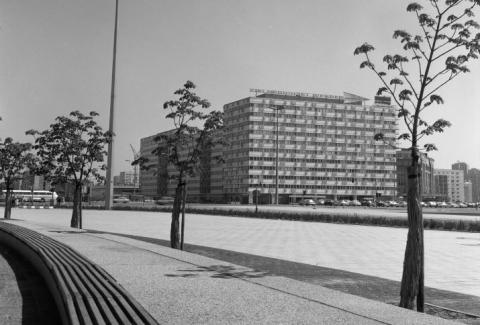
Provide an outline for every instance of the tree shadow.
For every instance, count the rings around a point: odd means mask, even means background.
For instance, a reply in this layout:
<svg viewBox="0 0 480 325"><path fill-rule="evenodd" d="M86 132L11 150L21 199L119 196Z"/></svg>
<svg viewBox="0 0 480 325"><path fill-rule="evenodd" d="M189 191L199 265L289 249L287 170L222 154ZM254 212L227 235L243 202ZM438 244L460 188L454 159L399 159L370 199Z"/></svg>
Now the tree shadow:
<svg viewBox="0 0 480 325"><path fill-rule="evenodd" d="M254 270L242 270L234 266L228 265L212 265L210 266L197 266L196 268L186 269L181 269L176 271L181 272L189 272L182 274L165 274L165 276L172 277L198 277L202 272L209 273L214 273L209 276L212 278L230 279L235 278L245 279L254 278L260 278L265 277L271 275L271 272L266 272Z"/></svg>
<svg viewBox="0 0 480 325"><path fill-rule="evenodd" d="M182 274L164 274L168 277L176 277L191 278L198 277L203 272L215 272L209 277L226 279L233 278L241 278L245 279L250 278L259 278L269 276L274 274L268 271L260 271L255 269L249 270L242 270L229 265L213 265L209 266L198 266L195 268L190 269L178 270L180 272L189 272ZM118 233L93 230L86 230L87 233L98 234L109 234L133 239L168 247L170 247L170 241L142 236ZM217 251L221 251L220 249L208 248L190 244L184 244L184 251L202 255L213 258L220 256L210 256L204 252L205 249Z"/></svg>

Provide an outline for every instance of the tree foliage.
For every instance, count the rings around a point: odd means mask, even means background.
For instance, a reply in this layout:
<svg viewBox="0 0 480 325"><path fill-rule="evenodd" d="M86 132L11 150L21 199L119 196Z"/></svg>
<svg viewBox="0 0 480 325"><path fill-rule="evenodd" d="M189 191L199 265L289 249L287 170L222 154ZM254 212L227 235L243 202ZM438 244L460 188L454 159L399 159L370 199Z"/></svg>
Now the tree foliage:
<svg viewBox="0 0 480 325"><path fill-rule="evenodd" d="M477 22L473 20L475 8L479 6L479 1L467 0L450 1L427 1L427 9L418 3L412 3L407 6L407 11L416 15L420 29L418 34L413 34L403 30L394 30L393 38L399 40L403 50L402 54L388 54L383 57L385 70L375 66L370 55L375 50L372 45L365 43L355 49L354 55L364 55L365 59L359 67L371 69L381 80L382 85L378 90L377 95L386 94L391 96L399 108L399 114L410 134L411 147L416 147L419 140L426 136L443 131L451 123L443 123L443 119L430 122L424 121L420 122L420 113L433 104L440 105L445 102L438 92L444 85L461 75L469 71L467 63L478 58L480 46L480 33L477 32L480 26ZM424 149L429 150L436 148L430 144L425 144ZM405 140L406 136L402 136L399 140Z"/></svg>
<svg viewBox="0 0 480 325"><path fill-rule="evenodd" d="M32 169L37 159L31 151L32 144L28 143L24 143L14 142L12 138L6 138L0 145L0 179L4 182L6 189L6 195L4 216L5 220L10 218L11 210L11 206L10 193L13 188L14 182L23 179L24 173Z"/></svg>
<svg viewBox="0 0 480 325"><path fill-rule="evenodd" d="M417 310L423 311L424 305L423 285L424 273L423 218L420 204L421 200L421 189L419 161L420 141L425 137L442 132L452 124L442 118L427 122L422 114L426 109L443 104L444 100L438 93L442 87L463 74L469 72L467 64L478 58L480 50L480 25L473 19L475 10L480 4L480 0L425 0L425 7L415 2L408 5L406 10L416 16L419 28L415 34L404 30L395 30L392 37L400 42L401 52L397 54L386 54L383 58L383 65L376 66L372 59L373 46L365 43L355 49L354 55L363 55L364 61L359 65L374 72L379 78L381 85L376 95L387 94L392 97L398 108L398 117L402 119L407 132L400 134L397 140L408 141L411 152L411 165L408 170L408 208L409 228L402 280L400 306L412 309L416 298ZM423 150L427 151L438 150L433 143L423 143ZM377 134L374 139L385 142L383 134Z"/></svg>
<svg viewBox="0 0 480 325"><path fill-rule="evenodd" d="M86 115L78 111L73 111L67 116L60 116L56 118L54 123L50 125L50 128L41 132L34 130L26 131L35 137L35 143L34 147L42 163L40 170L52 184L72 184L75 191L71 226L81 228L81 187L93 180L103 181L102 171L106 170L106 165L102 163L106 154L105 145L111 141L112 136L108 131L104 132L94 119L99 114L93 111Z"/></svg>

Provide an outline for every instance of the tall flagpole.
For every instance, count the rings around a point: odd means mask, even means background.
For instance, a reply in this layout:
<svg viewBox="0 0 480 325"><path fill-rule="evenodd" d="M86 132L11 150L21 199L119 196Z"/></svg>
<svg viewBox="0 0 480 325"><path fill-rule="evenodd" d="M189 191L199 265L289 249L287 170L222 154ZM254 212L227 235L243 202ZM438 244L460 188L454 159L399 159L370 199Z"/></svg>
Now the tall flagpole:
<svg viewBox="0 0 480 325"><path fill-rule="evenodd" d="M113 55L112 71L111 88L110 106L109 127L109 131L114 135L114 114L115 92L115 83L116 61L117 36L118 20L118 0L115 0L115 21L114 32ZM114 136L108 146L107 170L106 175L105 202L105 210L111 210L113 203L113 160Z"/></svg>

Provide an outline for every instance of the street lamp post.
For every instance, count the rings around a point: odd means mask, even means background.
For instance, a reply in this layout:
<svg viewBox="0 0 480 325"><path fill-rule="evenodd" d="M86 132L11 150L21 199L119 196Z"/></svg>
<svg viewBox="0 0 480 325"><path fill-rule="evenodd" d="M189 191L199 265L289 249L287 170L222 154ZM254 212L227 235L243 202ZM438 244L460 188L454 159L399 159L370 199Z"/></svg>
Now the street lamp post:
<svg viewBox="0 0 480 325"><path fill-rule="evenodd" d="M262 186L262 179L260 176L257 180L256 185L255 198L255 202L256 206L255 209L255 213L258 213L258 186L259 184L261 188Z"/></svg>
<svg viewBox="0 0 480 325"><path fill-rule="evenodd" d="M114 117L115 95L115 84L116 62L117 40L118 18L118 0L115 0L115 17L113 50L112 67L111 91L110 98L110 107L109 126L109 130L112 135L112 138L108 145L107 164L105 196L105 209L110 210L113 205L113 158L114 142L113 138L114 134Z"/></svg>
<svg viewBox="0 0 480 325"><path fill-rule="evenodd" d="M276 125L276 147L275 154L276 152L275 159L275 204L279 205L279 177L278 173L279 155L279 115L278 111L284 109L284 107L277 106L274 106L270 107L265 107L275 111Z"/></svg>

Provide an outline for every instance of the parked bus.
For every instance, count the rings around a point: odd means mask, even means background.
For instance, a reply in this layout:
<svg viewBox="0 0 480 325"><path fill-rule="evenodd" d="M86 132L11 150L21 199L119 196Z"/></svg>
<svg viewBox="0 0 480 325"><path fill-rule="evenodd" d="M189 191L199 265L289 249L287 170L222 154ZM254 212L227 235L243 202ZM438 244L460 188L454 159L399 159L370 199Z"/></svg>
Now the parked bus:
<svg viewBox="0 0 480 325"><path fill-rule="evenodd" d="M41 203L50 202L55 202L58 196L56 192L49 191L45 190L33 190L35 191L27 190L11 190L11 194L13 199L18 200L18 202L43 202ZM2 199L5 200L6 190L2 190Z"/></svg>

